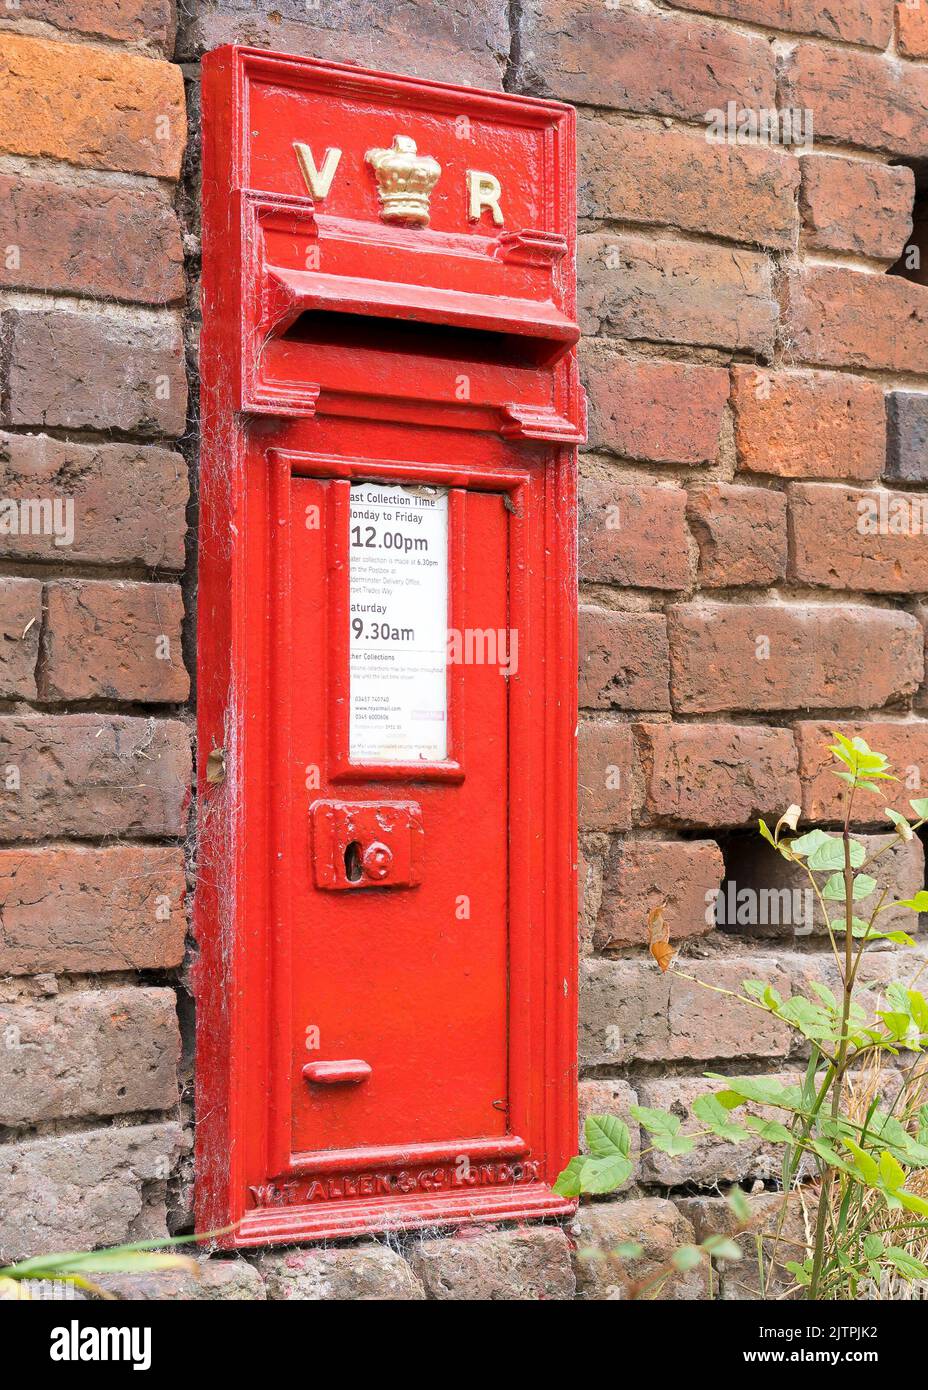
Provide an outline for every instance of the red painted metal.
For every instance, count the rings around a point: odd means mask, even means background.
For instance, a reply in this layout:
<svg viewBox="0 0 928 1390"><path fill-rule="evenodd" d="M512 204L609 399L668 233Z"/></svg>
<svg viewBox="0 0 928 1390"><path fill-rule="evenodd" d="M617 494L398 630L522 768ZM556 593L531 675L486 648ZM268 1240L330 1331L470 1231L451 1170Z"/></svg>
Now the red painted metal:
<svg viewBox="0 0 928 1390"><path fill-rule="evenodd" d="M198 710L197 1229L236 1226L220 1243L241 1247L460 1221L524 1218L570 1211L550 1185L576 1143L576 639L575 470L584 417L575 357L573 112L561 105L227 46L204 59L203 297ZM505 631L518 637L518 665L449 662L447 750L432 761L353 758L349 716L350 487L359 481L443 488L448 496L448 629L454 633ZM395 223L367 153L387 150L399 134L442 167L424 221ZM331 184L313 201L296 143L323 169L327 148L341 151ZM468 201L468 169L499 179L501 217ZM208 755L224 749L225 780L207 780Z"/></svg>

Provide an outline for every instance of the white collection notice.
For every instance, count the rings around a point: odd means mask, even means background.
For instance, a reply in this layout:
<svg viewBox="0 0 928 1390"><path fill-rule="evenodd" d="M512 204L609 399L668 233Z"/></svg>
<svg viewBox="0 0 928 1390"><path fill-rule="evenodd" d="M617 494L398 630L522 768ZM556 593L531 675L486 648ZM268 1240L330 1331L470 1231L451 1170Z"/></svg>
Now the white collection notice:
<svg viewBox="0 0 928 1390"><path fill-rule="evenodd" d="M361 483L351 485L349 552L350 556L350 756L353 761L387 762L436 761L447 757L448 508L448 490L419 486Z"/></svg>

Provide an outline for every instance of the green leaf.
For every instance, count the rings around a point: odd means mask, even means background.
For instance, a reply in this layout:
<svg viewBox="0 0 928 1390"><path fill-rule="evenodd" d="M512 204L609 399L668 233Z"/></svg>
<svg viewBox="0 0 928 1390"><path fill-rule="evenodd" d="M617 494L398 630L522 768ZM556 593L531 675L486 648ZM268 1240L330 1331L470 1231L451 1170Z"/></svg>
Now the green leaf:
<svg viewBox="0 0 928 1390"><path fill-rule="evenodd" d="M843 873L838 872L832 875L826 882L822 890L822 897L828 901L845 901L845 886ZM877 888L877 880L866 874L859 874L853 878L853 900L857 901L869 897Z"/></svg>
<svg viewBox="0 0 928 1390"><path fill-rule="evenodd" d="M597 1195L614 1191L625 1183L631 1175L633 1168L632 1160L620 1154L609 1157L587 1159L580 1174L581 1190L586 1193Z"/></svg>
<svg viewBox="0 0 928 1390"><path fill-rule="evenodd" d="M891 1191L895 1191L904 1185L907 1176L905 1171L891 1153L884 1151L881 1156L879 1163L879 1170L884 1184Z"/></svg>
<svg viewBox="0 0 928 1390"><path fill-rule="evenodd" d="M928 1200L916 1194L910 1193L903 1191L898 1191L897 1195L902 1206L906 1209L922 1216L928 1216Z"/></svg>
<svg viewBox="0 0 928 1390"><path fill-rule="evenodd" d="M681 1123L680 1118L668 1112L635 1105L629 1108L632 1115L651 1136L654 1147L674 1157L690 1152L695 1146L694 1140L680 1133Z"/></svg>
<svg viewBox="0 0 928 1390"><path fill-rule="evenodd" d="M892 808L888 807L884 808L885 815L896 825L898 832L902 839L907 842L913 839L913 831L906 817Z"/></svg>
<svg viewBox="0 0 928 1390"><path fill-rule="evenodd" d="M785 1267L794 1277L801 1286L806 1287L811 1284L811 1262L801 1264L795 1261L786 1261Z"/></svg>
<svg viewBox="0 0 928 1390"><path fill-rule="evenodd" d="M863 1248L864 1254L867 1259L878 1259L884 1253L884 1243L882 1237L874 1232L866 1236L863 1243Z"/></svg>
<svg viewBox="0 0 928 1390"><path fill-rule="evenodd" d="M908 1280L928 1278L928 1266L905 1250L891 1245L884 1251L884 1259L891 1264Z"/></svg>
<svg viewBox="0 0 928 1390"><path fill-rule="evenodd" d="M693 1115L698 1119L713 1133L719 1137L737 1143L750 1139L750 1132L730 1118L730 1109L713 1094L706 1094L697 1098L691 1106Z"/></svg>
<svg viewBox="0 0 928 1390"><path fill-rule="evenodd" d="M751 1218L751 1208L744 1191L740 1187L734 1186L729 1194L728 1202L729 1207L739 1224L747 1224Z"/></svg>
<svg viewBox="0 0 928 1390"><path fill-rule="evenodd" d="M845 862L845 851L842 839L837 837L827 837L827 841L808 855L807 865L810 870L821 871L843 869ZM850 861L853 868L859 868L866 860L866 847L858 841L849 840Z"/></svg>
<svg viewBox="0 0 928 1390"><path fill-rule="evenodd" d="M578 1197L583 1191L580 1176L583 1168L587 1160L586 1156L578 1156L571 1159L567 1166L561 1172L553 1185L554 1190L560 1195L567 1198Z"/></svg>
<svg viewBox="0 0 928 1390"><path fill-rule="evenodd" d="M712 1235L702 1242L702 1248L715 1259L736 1262L743 1258L743 1252L735 1241L728 1237L721 1235Z"/></svg>
<svg viewBox="0 0 928 1390"><path fill-rule="evenodd" d="M677 1270L684 1273L692 1270L700 1265L704 1257L702 1250L698 1247L693 1245L684 1245L677 1248L671 1257L671 1262Z"/></svg>
<svg viewBox="0 0 928 1390"><path fill-rule="evenodd" d="M764 820L760 818L759 823L759 830L762 837L775 848L778 848L777 842Z"/></svg>
<svg viewBox="0 0 928 1390"><path fill-rule="evenodd" d="M881 1183L881 1175L879 1165L872 1155L863 1149L853 1140L846 1138L842 1141L855 1158L853 1166L868 1187L879 1187Z"/></svg>
<svg viewBox="0 0 928 1390"><path fill-rule="evenodd" d="M584 1129L586 1141L593 1156L597 1157L628 1156L630 1151L630 1137L628 1127L617 1117L610 1115L593 1115L586 1118Z"/></svg>
<svg viewBox="0 0 928 1390"><path fill-rule="evenodd" d="M781 1143L792 1143L794 1138L789 1129L780 1122L772 1119L766 1119L748 1114L743 1120L745 1127L768 1142Z"/></svg>
<svg viewBox="0 0 928 1390"><path fill-rule="evenodd" d="M820 829L816 828L797 838L790 843L790 849L793 854L802 857L813 854L823 846L831 842L833 838Z"/></svg>
<svg viewBox="0 0 928 1390"><path fill-rule="evenodd" d="M928 798L910 800L909 804L915 812L919 820L928 819Z"/></svg>
<svg viewBox="0 0 928 1390"><path fill-rule="evenodd" d="M928 912L928 891L922 890L917 893L914 897L906 900L899 900L898 905L910 908L916 912Z"/></svg>
<svg viewBox="0 0 928 1390"><path fill-rule="evenodd" d="M758 1076L742 1078L732 1078L710 1073L708 1078L724 1083L728 1092L744 1101L752 1101L762 1105L771 1105L790 1110L803 1110L801 1091L798 1087L786 1087L780 1082L773 1078ZM720 1097L726 1094L721 1092Z"/></svg>
<svg viewBox="0 0 928 1390"><path fill-rule="evenodd" d="M624 1241L611 1252L617 1258L624 1260L634 1260L640 1258L644 1252L644 1248L639 1242L633 1241Z"/></svg>

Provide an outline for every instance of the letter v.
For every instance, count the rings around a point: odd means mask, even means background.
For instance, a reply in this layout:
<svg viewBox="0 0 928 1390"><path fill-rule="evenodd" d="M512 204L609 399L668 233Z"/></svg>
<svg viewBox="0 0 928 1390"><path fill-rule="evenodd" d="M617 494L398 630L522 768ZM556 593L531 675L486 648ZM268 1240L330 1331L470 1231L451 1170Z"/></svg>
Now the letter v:
<svg viewBox="0 0 928 1390"><path fill-rule="evenodd" d="M320 200L324 199L330 190L342 153L341 148L331 147L326 149L321 169L317 171L310 147L305 144L294 142L294 147L302 174L308 188L313 197Z"/></svg>

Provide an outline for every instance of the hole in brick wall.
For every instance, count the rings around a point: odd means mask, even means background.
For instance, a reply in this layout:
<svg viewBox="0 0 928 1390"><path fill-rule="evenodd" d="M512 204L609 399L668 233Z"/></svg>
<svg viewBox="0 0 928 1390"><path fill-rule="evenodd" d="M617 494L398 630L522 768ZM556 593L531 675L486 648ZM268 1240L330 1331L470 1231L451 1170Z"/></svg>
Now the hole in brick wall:
<svg viewBox="0 0 928 1390"><path fill-rule="evenodd" d="M923 285L928 284L928 163L911 164L916 180L916 190L913 211L913 228L901 257L890 269L889 273Z"/></svg>
<svg viewBox="0 0 928 1390"><path fill-rule="evenodd" d="M812 936L814 926L814 896L802 874L775 853L755 832L734 832L717 836L722 852L726 871L715 912L719 931L745 937L783 941Z"/></svg>

